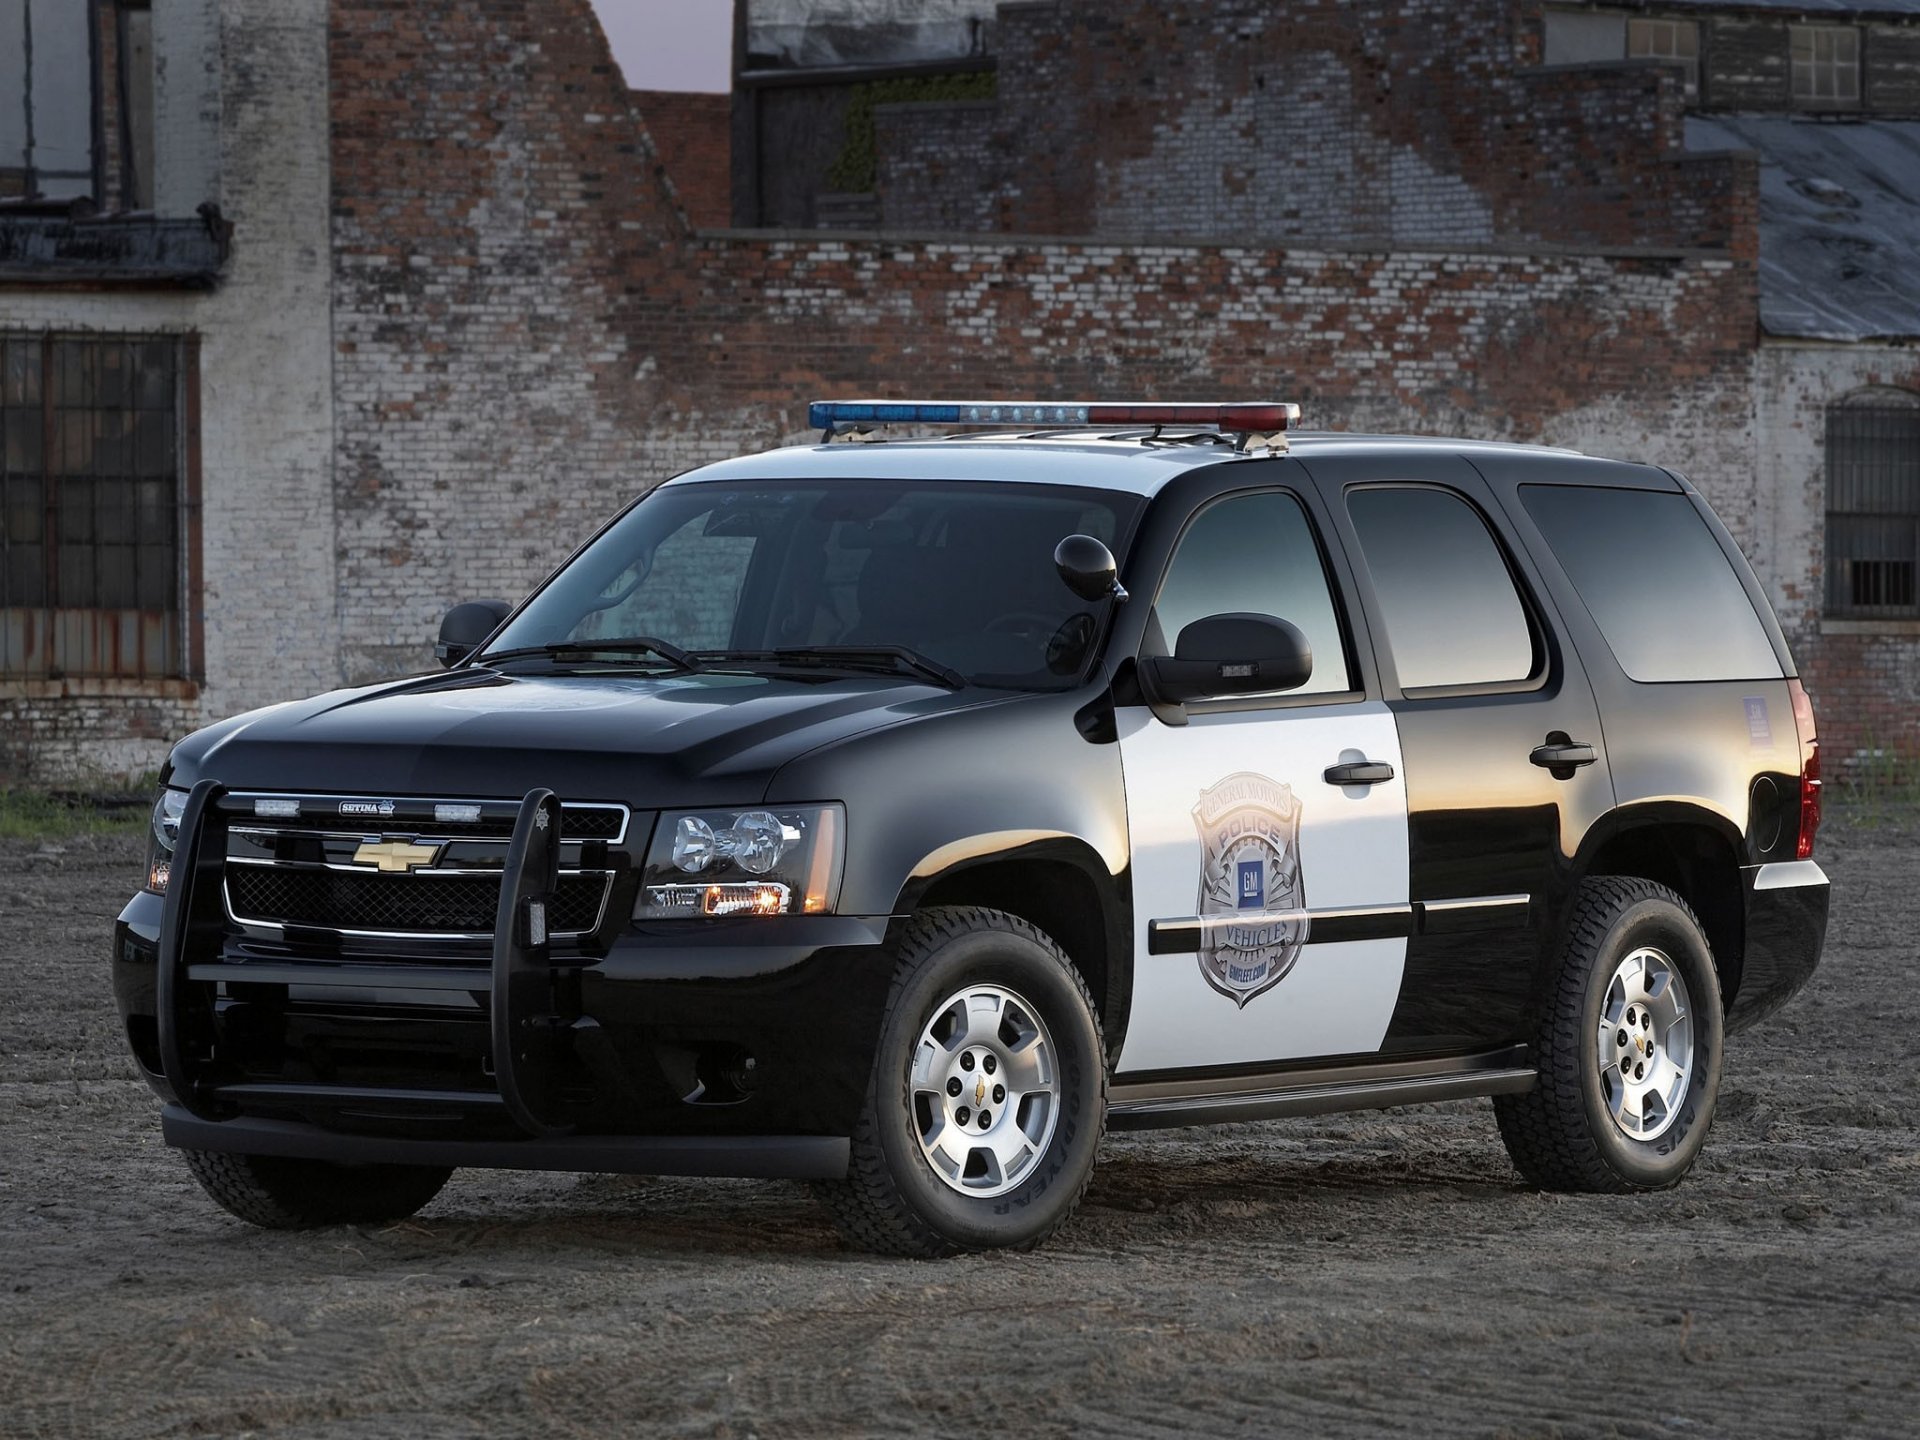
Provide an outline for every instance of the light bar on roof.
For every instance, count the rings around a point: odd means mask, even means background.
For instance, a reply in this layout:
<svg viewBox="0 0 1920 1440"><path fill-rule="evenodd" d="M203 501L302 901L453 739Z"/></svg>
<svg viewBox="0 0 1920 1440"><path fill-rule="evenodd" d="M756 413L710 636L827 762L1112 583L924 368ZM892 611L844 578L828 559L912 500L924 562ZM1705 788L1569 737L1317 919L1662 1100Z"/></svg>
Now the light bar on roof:
<svg viewBox="0 0 1920 1440"><path fill-rule="evenodd" d="M997 401L938 402L861 400L812 402L808 410L808 426L830 432L837 425L899 424L1032 427L1094 425L1187 425L1216 426L1228 432L1279 433L1300 418L1299 405L1280 402L1234 403L1125 403Z"/></svg>

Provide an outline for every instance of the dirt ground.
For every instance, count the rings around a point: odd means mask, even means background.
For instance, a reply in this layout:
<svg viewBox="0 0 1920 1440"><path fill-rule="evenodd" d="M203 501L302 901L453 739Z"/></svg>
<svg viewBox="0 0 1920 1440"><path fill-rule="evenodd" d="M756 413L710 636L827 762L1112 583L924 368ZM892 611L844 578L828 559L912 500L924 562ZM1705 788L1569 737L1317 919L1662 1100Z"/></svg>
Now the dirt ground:
<svg viewBox="0 0 1920 1440"><path fill-rule="evenodd" d="M1920 816L1873 825L1838 815L1822 839L1837 905L1825 964L1785 1015L1730 1044L1720 1115L1698 1171L1675 1193L1635 1199L1548 1197L1519 1187L1484 1102L1110 1139L1080 1217L1041 1254L930 1264L850 1254L798 1185L462 1173L415 1222L287 1235L255 1231L215 1209L159 1141L156 1108L118 1037L105 968L107 925L137 876L139 841L126 837L0 842L0 899L12 923L0 983L0 1436L996 1435L1920 1436L1920 985Z"/></svg>

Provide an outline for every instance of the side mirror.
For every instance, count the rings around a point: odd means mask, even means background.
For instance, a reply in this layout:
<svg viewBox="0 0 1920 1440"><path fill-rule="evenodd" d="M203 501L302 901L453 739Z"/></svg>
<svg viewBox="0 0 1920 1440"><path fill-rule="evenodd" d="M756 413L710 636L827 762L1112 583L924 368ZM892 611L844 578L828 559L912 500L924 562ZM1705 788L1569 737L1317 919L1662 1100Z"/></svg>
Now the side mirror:
<svg viewBox="0 0 1920 1440"><path fill-rule="evenodd" d="M1128 594L1117 580L1117 563L1106 545L1095 537L1084 534L1073 534L1064 538L1055 549L1054 560L1061 579L1078 597L1091 602L1111 598L1123 602Z"/></svg>
<svg viewBox="0 0 1920 1440"><path fill-rule="evenodd" d="M503 600L480 600L457 605L448 611L443 619L434 649L436 658L444 667L451 668L472 654L502 623L512 608L511 603Z"/></svg>
<svg viewBox="0 0 1920 1440"><path fill-rule="evenodd" d="M1192 700L1296 689L1307 682L1312 672L1311 644L1298 627L1274 616L1251 613L1221 613L1194 621L1180 631L1173 656L1149 656L1140 662L1142 689L1155 707L1177 705Z"/></svg>

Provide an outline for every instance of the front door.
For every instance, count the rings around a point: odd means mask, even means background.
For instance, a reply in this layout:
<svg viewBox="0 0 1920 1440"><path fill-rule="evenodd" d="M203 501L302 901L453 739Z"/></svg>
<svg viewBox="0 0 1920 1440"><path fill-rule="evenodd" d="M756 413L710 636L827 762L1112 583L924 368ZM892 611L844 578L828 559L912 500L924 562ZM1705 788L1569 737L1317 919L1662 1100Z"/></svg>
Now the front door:
<svg viewBox="0 0 1920 1440"><path fill-rule="evenodd" d="M1198 513L1181 538L1156 596L1145 645L1164 654L1187 623L1228 611L1276 615L1302 628L1312 645L1315 668L1305 687L1273 696L1191 704L1186 725L1168 723L1144 706L1121 708L1118 719L1130 834L1136 936L1133 1000L1117 1074L1278 1062L1309 1057L1370 1055L1381 1046L1398 999L1410 916L1405 786L1394 717L1378 696L1369 696L1350 650L1322 544L1300 495L1278 488L1219 498Z"/></svg>

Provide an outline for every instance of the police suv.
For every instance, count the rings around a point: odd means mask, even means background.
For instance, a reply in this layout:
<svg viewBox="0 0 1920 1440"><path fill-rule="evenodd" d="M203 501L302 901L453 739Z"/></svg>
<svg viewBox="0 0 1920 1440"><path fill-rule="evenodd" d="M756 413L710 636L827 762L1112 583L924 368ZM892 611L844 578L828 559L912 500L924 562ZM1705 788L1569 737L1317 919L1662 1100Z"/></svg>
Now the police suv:
<svg viewBox="0 0 1920 1440"><path fill-rule="evenodd" d="M915 1256L1037 1244L1067 1218L1087 1184L1104 1129L1187 1125L1487 1096L1521 1175L1549 1189L1627 1192L1675 1185L1707 1138L1728 1034L1777 1010L1808 979L1823 945L1829 882L1812 858L1821 798L1813 713L1769 605L1729 534L1672 470L1520 445L1288 431L1292 405L815 404L823 441L703 467L663 484L619 514L520 605L472 601L445 617L438 673L256 710L183 739L165 767L146 882L115 926L113 982L133 1053L162 1102L162 1132L220 1205L268 1227L396 1219L427 1203L457 1166L806 1178L857 1244ZM974 432L862 444L888 423Z"/></svg>

